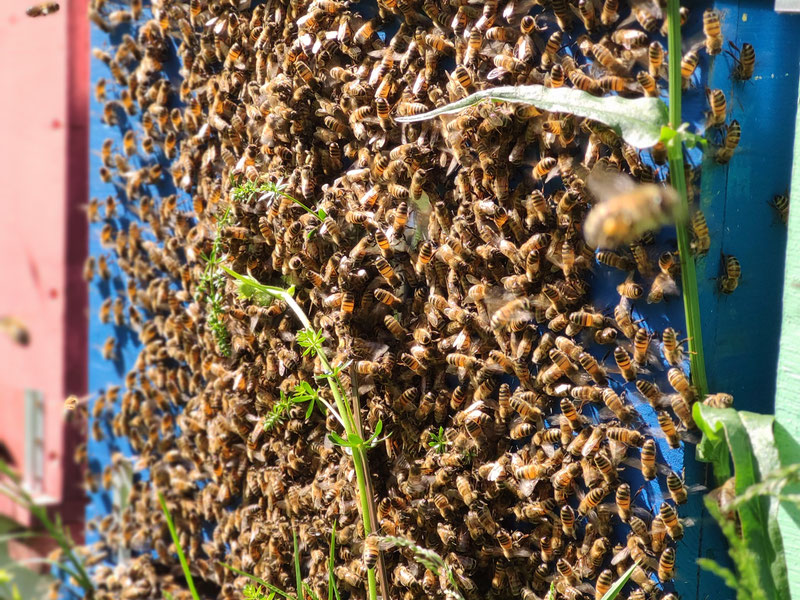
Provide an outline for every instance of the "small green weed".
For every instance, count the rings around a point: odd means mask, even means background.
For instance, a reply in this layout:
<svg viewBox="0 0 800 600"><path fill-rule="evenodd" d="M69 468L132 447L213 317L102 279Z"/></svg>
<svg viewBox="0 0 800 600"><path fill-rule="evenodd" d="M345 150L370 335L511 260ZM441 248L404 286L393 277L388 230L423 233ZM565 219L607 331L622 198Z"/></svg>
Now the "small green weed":
<svg viewBox="0 0 800 600"><path fill-rule="evenodd" d="M241 296L265 305L275 299L285 302L291 309L302 325L296 336L297 344L304 349L303 355L318 358L323 373L315 377L321 380L326 380L334 400L333 405L309 384L298 384L290 398L283 394L264 424L273 426L280 422L293 405L302 402L309 402L305 417L309 417L318 400L344 429L344 437L333 430L329 432L329 438L334 444L349 449L348 453L352 458L358 486L361 514L365 537L373 533L372 516L375 512L372 496L368 491L369 468L366 451L376 444L383 427L382 421L377 421L372 435L366 438L362 425L360 412L351 408L348 396L341 380L341 374L350 363L332 365L323 347L325 339L322 331L314 329L309 318L294 298L294 288L285 289L260 283L252 277L242 275L222 265L223 270L239 282L239 292ZM370 600L377 600L377 585L375 569L368 569L368 591ZM385 574L381 571L382 587L389 587L385 583Z"/></svg>
<svg viewBox="0 0 800 600"><path fill-rule="evenodd" d="M296 198L285 192L287 184L282 178L276 182L269 181L264 183L258 183L254 181L246 180L233 187L231 193L231 197L234 202L248 204L261 195L265 195L270 199L274 201L279 195L290 200L321 221L325 219L327 215L323 208L319 208L316 212L304 204Z"/></svg>
<svg viewBox="0 0 800 600"><path fill-rule="evenodd" d="M436 450L438 453L443 454L445 453L447 447L451 442L447 440L444 434L444 430L442 426L440 426L438 432L430 432L430 440L428 445Z"/></svg>
<svg viewBox="0 0 800 600"><path fill-rule="evenodd" d="M217 222L217 231L212 244L210 255L200 255L206 261L206 266L196 289L195 300L200 301L204 296L206 300L207 323L213 334L219 350L223 356L229 357L231 353L230 335L223 321L224 312L223 307L223 293L225 285L225 277L220 268L222 260L221 251L222 231L230 222L230 208L229 206Z"/></svg>

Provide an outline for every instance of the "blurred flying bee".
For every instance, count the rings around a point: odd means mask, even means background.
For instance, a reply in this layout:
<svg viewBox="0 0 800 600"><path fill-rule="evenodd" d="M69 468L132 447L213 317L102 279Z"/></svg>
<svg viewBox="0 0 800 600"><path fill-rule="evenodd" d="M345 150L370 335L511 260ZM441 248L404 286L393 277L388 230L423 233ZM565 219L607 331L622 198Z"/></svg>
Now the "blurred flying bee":
<svg viewBox="0 0 800 600"><path fill-rule="evenodd" d="M59 4L56 2L45 2L31 6L26 10L26 15L30 17L35 17L46 16L58 12L60 8Z"/></svg>
<svg viewBox="0 0 800 600"><path fill-rule="evenodd" d="M632 180L620 175L612 178L594 171L588 181L589 188L600 201L591 208L584 224L584 234L587 242L591 247L612 249L624 244L633 242L647 232L658 230L663 226L684 219L678 196L672 188L653 184L635 184Z"/></svg>
<svg viewBox="0 0 800 600"><path fill-rule="evenodd" d="M30 342L30 335L29 330L22 320L13 316L5 315L0 317L0 331L15 343L21 346L27 346Z"/></svg>

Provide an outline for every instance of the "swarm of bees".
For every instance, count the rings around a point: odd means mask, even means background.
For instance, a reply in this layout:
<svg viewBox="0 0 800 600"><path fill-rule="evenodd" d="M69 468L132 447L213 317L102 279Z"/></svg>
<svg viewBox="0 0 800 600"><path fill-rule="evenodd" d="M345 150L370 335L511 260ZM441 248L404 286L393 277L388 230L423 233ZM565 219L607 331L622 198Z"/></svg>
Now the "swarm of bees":
<svg viewBox="0 0 800 600"><path fill-rule="evenodd" d="M338 0L155 1L152 15L135 0L124 10L93 0L89 18L104 31L133 26L116 46L93 51L109 70L94 88L105 125L124 128L121 149L111 139L102 145L100 178L124 191L126 223L114 198L90 201L87 212L100 231L103 253L86 262L86 279L122 280L101 308L100 321L131 327L144 347L121 387L106 388L90 405L91 435L126 437L149 481L135 481L126 510L93 524L101 534L103 552L129 548L140 556L116 568L97 566L98 598L188 598L154 490L164 492L195 576L208 597L236 599L245 580L222 568L220 560L288 590L292 587L292 532L298 532L305 580L321 596L327 592L328 541L336 522L335 577L352 598L363 598L368 567L376 564L380 538L363 538L351 460L325 438L337 422L297 406L278 427L265 428L265 416L298 382L314 383L322 365L296 343L297 322L282 301L262 305L240 299L232 282L221 281L228 346L221 348L208 323L208 304L198 290L215 237L220 235L225 264L264 283L295 286L295 297L325 337L335 365L354 361L343 377L346 393L358 395L367 427L381 420L391 435L371 452L379 534L407 537L443 556L465 598L543 598L554 583L558 599L600 598L620 574L637 561L628 598L675 598L669 587L684 526L677 513L690 491L681 477L659 462L659 451L678 447L695 427L690 408L700 399L684 369L683 347L676 330L652 331L634 317L634 307L677 293L678 253L655 250L652 230L671 220L675 193L661 185L664 145L642 156L607 126L518 104L483 102L441 119L400 126L394 117L425 112L500 83L572 86L596 95L657 96L665 83L664 12L656 1L580 0L462 2L380 0L371 19ZM439 578L399 550L383 552L390 598L444 598ZM682 58L686 86L703 54L719 54L723 46L718 13L703 16L704 39ZM607 267L626 273L611 306L590 303L590 271ZM736 121L725 126L725 104L711 91L713 123L725 132L716 160L729 161L741 135ZM631 179L626 197L601 203L586 182L594 172ZM753 75L753 47L745 43L733 56L738 80ZM697 253L707 252L708 228L699 210L691 215ZM649 510L637 498L637 477L663 496ZM647 429L636 407L647 403L657 412L657 429ZM89 490L110 486L110 474L89 473ZM120 352L112 337L101 351L110 360ZM164 67L177 56L180 77L170 79ZM233 197L245 182L255 183L252 195ZM435 448L428 442L441 426L446 440ZM603 207L597 223L586 220L592 205ZM707 399L718 406L733 398L719 393ZM262 191L281 181L282 194Z"/></svg>

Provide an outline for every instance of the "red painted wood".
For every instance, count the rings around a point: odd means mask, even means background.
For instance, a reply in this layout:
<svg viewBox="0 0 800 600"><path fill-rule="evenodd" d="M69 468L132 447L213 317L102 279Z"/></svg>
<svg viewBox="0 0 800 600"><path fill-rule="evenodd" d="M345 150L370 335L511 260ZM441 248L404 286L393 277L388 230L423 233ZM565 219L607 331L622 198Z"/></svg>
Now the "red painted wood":
<svg viewBox="0 0 800 600"><path fill-rule="evenodd" d="M26 323L32 341L22 348L0 334L0 439L11 452L17 469L24 469L24 389L40 389L45 399L45 494L57 501L53 508L61 512L66 522L81 522L83 509L80 472L71 459L80 434L64 423L63 400L70 393L84 394L87 386L87 291L80 274L87 250L86 218L82 207L88 199L88 72L89 54L87 0L62 1L59 13L34 20L24 13L33 0L3 0L0 4L0 71L2 78L0 97L0 131L4 132L0 150L0 175L3 185L0 231L0 315L13 315ZM28 516L0 497L0 512L27 524Z"/></svg>

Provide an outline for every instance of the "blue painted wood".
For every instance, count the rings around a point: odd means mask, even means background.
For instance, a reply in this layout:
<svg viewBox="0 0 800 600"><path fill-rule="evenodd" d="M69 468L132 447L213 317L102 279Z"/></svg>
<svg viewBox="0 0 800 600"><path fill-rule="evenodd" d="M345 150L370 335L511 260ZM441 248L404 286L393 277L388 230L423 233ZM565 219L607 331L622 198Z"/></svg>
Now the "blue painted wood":
<svg viewBox="0 0 800 600"><path fill-rule="evenodd" d="M768 204L775 195L788 192L791 173L793 130L797 101L800 16L775 14L771 2L743 0L714 2L723 17L723 33L726 40L752 43L756 51L755 75L750 82L733 82L729 76L734 61L725 55L716 57L709 71L709 87L722 89L728 100L729 118L738 120L742 128L742 138L738 149L728 166L719 166L709 157L704 158L700 205L708 221L712 242L708 256L698 263L701 311L709 390L733 393L736 408L764 413L773 413L780 325L786 228ZM737 255L743 268L740 287L730 297L716 293L716 278L719 274L721 252ZM702 540L701 555L719 560L722 542L716 526L706 516L700 523ZM699 571L697 598L720 598L721 581L706 572Z"/></svg>

